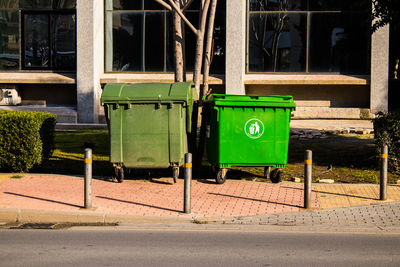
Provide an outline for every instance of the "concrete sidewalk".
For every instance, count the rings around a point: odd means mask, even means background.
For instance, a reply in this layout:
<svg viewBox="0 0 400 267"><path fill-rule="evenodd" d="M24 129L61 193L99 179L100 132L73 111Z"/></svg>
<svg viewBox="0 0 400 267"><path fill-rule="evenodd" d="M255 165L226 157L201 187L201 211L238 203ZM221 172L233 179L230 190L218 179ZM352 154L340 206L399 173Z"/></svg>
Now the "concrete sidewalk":
<svg viewBox="0 0 400 267"><path fill-rule="evenodd" d="M350 132L371 133L373 130L373 124L371 120L354 120L332 119L292 119L290 123L290 128L294 130L299 129L317 130L332 131L332 130L342 131L344 130Z"/></svg>
<svg viewBox="0 0 400 267"><path fill-rule="evenodd" d="M276 184L260 182L237 180L227 180L225 184L219 186L212 180L194 180L192 186L192 214L183 214L183 180L179 179L175 185L170 177L151 180L126 180L121 184L101 179L93 179L93 210L83 210L83 190L84 183L82 177L44 174L25 174L20 178L11 178L12 174L1 174L0 179L0 222L6 223L13 222L67 222L80 223L84 222L97 223L138 222L181 222L208 221L231 222L241 218L253 218L281 214L304 214L303 203L303 185L296 183L284 183ZM312 209L316 210L358 206L383 203L378 201L379 187L375 185L345 185L337 184L329 185L313 184L312 201ZM388 187L388 195L389 201L400 201L400 186L393 185Z"/></svg>

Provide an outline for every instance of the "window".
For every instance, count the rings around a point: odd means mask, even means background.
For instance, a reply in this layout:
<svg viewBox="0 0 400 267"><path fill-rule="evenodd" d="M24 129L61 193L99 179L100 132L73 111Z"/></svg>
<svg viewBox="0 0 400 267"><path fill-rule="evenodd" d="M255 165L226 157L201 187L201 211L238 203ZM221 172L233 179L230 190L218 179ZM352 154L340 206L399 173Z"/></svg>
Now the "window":
<svg viewBox="0 0 400 267"><path fill-rule="evenodd" d="M247 72L284 73L325 73L368 74L370 67L369 53L370 49L370 43L369 28L371 24L370 19L370 1L350 1L338 0L333 1L283 0L248 0L247 41Z"/></svg>
<svg viewBox="0 0 400 267"><path fill-rule="evenodd" d="M76 17L75 12L76 4L76 0L0 0L0 70L54 70L61 71L76 70Z"/></svg>
<svg viewBox="0 0 400 267"><path fill-rule="evenodd" d="M105 68L106 72L174 72L173 32L172 17L171 12L165 9L159 4L154 1L136 0L106 0L106 29L105 40L106 52ZM211 67L211 73L224 73L225 59L225 1L220 0L217 9L219 13L216 17L214 37L213 61ZM193 71L196 39L193 33L185 26L185 54L188 71ZM194 2L191 7L184 13L196 28L198 19L198 11Z"/></svg>

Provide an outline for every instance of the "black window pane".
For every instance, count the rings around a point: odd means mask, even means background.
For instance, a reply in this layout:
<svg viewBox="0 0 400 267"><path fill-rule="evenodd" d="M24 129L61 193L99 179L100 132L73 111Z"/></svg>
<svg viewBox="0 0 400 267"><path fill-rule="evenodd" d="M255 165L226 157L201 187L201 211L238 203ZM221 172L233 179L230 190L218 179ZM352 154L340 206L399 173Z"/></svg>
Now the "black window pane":
<svg viewBox="0 0 400 267"><path fill-rule="evenodd" d="M75 15L54 15L52 21L52 34L53 52L52 56L53 60L53 66L55 69L66 70L72 70L76 68L76 48L75 21Z"/></svg>
<svg viewBox="0 0 400 267"><path fill-rule="evenodd" d="M249 3L249 10L252 11L286 11L303 10L307 10L307 0L250 0Z"/></svg>
<svg viewBox="0 0 400 267"><path fill-rule="evenodd" d="M153 0L106 0L108 1L112 1L112 6L114 10L164 10L164 7L158 3Z"/></svg>
<svg viewBox="0 0 400 267"><path fill-rule="evenodd" d="M370 38L368 34L369 24L369 18L368 14L360 13L335 13L331 14L323 13L315 13L311 15L310 42L310 53L309 72L336 72L352 74L365 74L369 73L370 66L369 61L369 56Z"/></svg>
<svg viewBox="0 0 400 267"><path fill-rule="evenodd" d="M214 31L214 37L212 49L212 55L211 62L210 73L217 74L221 74L225 73L225 63L226 33L226 1L218 1L216 13Z"/></svg>
<svg viewBox="0 0 400 267"><path fill-rule="evenodd" d="M19 67L19 26L18 11L0 11L0 70L17 70Z"/></svg>
<svg viewBox="0 0 400 267"><path fill-rule="evenodd" d="M113 58L113 71L142 71L143 61L142 62L143 38L143 29L142 25L143 17L143 13L112 13L113 20L112 48Z"/></svg>
<svg viewBox="0 0 400 267"><path fill-rule="evenodd" d="M196 36L193 32L189 27L185 25L185 52L186 70L189 72L193 72L194 68L195 57L196 49ZM198 27L199 13L194 11L189 11L185 14L188 19L194 26L196 28Z"/></svg>
<svg viewBox="0 0 400 267"><path fill-rule="evenodd" d="M200 7L200 1L194 1L188 6L187 10L192 10L199 11Z"/></svg>
<svg viewBox="0 0 400 267"><path fill-rule="evenodd" d="M145 69L142 71L149 71L160 72L164 70L164 13L151 13L147 12L144 14L145 42L144 47L144 51L145 59L144 57L145 65Z"/></svg>
<svg viewBox="0 0 400 267"><path fill-rule="evenodd" d="M76 8L76 0L19 0L20 2L19 7L25 9L37 9L44 8L63 9L72 9ZM13 1L18 2L18 0ZM6 1L8 0L4 0L2 1Z"/></svg>
<svg viewBox="0 0 400 267"><path fill-rule="evenodd" d="M153 1L143 0L144 4L144 5L143 9L146 10L164 10L165 8L161 5L153 0L151 0Z"/></svg>
<svg viewBox="0 0 400 267"><path fill-rule="evenodd" d="M49 27L49 15L42 15L30 14L24 16L24 26L25 24L24 35L25 41L24 48L24 52L25 56L24 61L25 62L24 66L29 68L46 67L50 67L49 56L49 37L48 33Z"/></svg>
<svg viewBox="0 0 400 267"><path fill-rule="evenodd" d="M249 33L248 46L248 71L253 72L306 72L306 29L307 19L306 14L291 14L285 13L263 14L254 14L249 14L249 22L248 29Z"/></svg>
<svg viewBox="0 0 400 267"><path fill-rule="evenodd" d="M314 11L332 11L337 10L344 11L355 10L353 11L365 10L369 10L371 7L371 1L365 0L354 0L350 1L346 0L322 0L324 1L309 0L309 10Z"/></svg>
<svg viewBox="0 0 400 267"><path fill-rule="evenodd" d="M39 8L51 8L52 6L52 0L20 0L20 8L25 8L23 9L32 8L30 9Z"/></svg>
<svg viewBox="0 0 400 267"><path fill-rule="evenodd" d="M18 0L0 0L0 8L18 8Z"/></svg>
<svg viewBox="0 0 400 267"><path fill-rule="evenodd" d="M174 48L173 33L174 35L173 23L173 19L171 13L167 13L166 28L166 41L167 39L166 46L166 52L167 50L166 57L166 71L169 72L174 72L175 68Z"/></svg>
<svg viewBox="0 0 400 267"><path fill-rule="evenodd" d="M53 0L52 5L53 9L75 9L76 7L76 1L78 0Z"/></svg>

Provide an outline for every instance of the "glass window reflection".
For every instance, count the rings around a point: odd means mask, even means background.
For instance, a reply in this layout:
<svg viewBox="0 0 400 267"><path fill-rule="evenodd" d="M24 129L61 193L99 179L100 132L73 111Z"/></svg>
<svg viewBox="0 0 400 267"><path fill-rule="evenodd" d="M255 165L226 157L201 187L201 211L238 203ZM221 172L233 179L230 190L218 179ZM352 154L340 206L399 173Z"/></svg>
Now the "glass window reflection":
<svg viewBox="0 0 400 267"><path fill-rule="evenodd" d="M8 11L0 10L0 70L17 70L19 67L19 20L17 11Z"/></svg>
<svg viewBox="0 0 400 267"><path fill-rule="evenodd" d="M163 29L164 13L115 13L112 15L113 27L113 36L113 67L112 71L163 71L164 67L164 38Z"/></svg>
<svg viewBox="0 0 400 267"><path fill-rule="evenodd" d="M307 1L305 0L250 0L249 3L249 10L252 11L286 11L303 10L307 10Z"/></svg>
<svg viewBox="0 0 400 267"><path fill-rule="evenodd" d="M16 8L14 9L18 8L18 0L0 0L0 8Z"/></svg>
<svg viewBox="0 0 400 267"><path fill-rule="evenodd" d="M19 0L19 5L20 8L25 9L39 9L43 8L50 9L48 8L59 9L71 9L76 8L76 1L78 0ZM13 0L17 2L18 2L17 0Z"/></svg>
<svg viewBox="0 0 400 267"><path fill-rule="evenodd" d="M107 0L108 2L112 2L112 8L115 10L164 10L164 7L158 3L153 0ZM107 6L111 6L110 3L107 3Z"/></svg>
<svg viewBox="0 0 400 267"><path fill-rule="evenodd" d="M249 21L249 71L254 72L304 72L306 69L306 26L307 19L305 14L274 13L272 14L250 14Z"/></svg>
<svg viewBox="0 0 400 267"><path fill-rule="evenodd" d="M175 63L174 56L173 25L171 13L154 1L140 0L106 0L106 55L105 70L108 72L173 72ZM225 10L226 4L224 0L220 0L218 3L215 25L213 45L212 49L213 53L210 73L223 73L225 69ZM185 68L189 72L193 71L194 67L194 57L196 46L196 35L185 25L184 36L185 34L185 43L184 47L186 64ZM199 19L198 10L196 10L196 3L200 2L195 0L185 13L190 22L196 27Z"/></svg>
<svg viewBox="0 0 400 267"><path fill-rule="evenodd" d="M311 72L336 72L357 74L368 73L369 67L369 62L368 57L370 44L367 23L362 23L369 20L368 15L361 13L350 13L320 14L316 13L311 15L310 40L310 59L309 68ZM364 24L364 27L359 26Z"/></svg>
<svg viewBox="0 0 400 267"><path fill-rule="evenodd" d="M49 55L50 51L48 30L49 24L49 16L42 14L40 15L34 14L30 15L25 15L24 20L25 29L24 30L24 36L25 40L24 51L25 56L24 61L25 62L24 66L30 68L45 67L49 67Z"/></svg>
<svg viewBox="0 0 400 267"><path fill-rule="evenodd" d="M58 69L72 70L76 68L76 49L75 18L75 14L71 15L56 15L52 17L52 40L53 48L52 52L53 66Z"/></svg>

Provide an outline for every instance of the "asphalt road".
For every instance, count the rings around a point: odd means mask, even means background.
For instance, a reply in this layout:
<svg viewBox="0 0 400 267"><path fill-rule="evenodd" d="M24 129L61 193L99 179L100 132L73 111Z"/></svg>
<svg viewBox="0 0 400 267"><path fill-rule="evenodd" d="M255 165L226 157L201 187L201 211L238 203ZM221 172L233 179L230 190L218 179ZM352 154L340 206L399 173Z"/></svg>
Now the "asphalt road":
<svg viewBox="0 0 400 267"><path fill-rule="evenodd" d="M182 231L128 230L87 230L0 230L0 266L143 266L400 266L400 235L388 234L288 233L255 232L215 231Z"/></svg>

